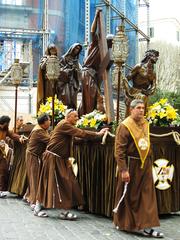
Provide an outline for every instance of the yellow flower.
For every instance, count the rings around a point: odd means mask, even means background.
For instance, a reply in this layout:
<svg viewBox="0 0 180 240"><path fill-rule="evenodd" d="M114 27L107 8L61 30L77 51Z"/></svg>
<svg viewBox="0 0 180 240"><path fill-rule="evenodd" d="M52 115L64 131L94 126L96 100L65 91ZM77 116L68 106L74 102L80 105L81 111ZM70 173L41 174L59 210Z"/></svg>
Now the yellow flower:
<svg viewBox="0 0 180 240"><path fill-rule="evenodd" d="M170 107L168 108L167 109L167 119L170 119L175 120L177 118L177 114L175 109L171 107Z"/></svg>
<svg viewBox="0 0 180 240"><path fill-rule="evenodd" d="M151 107L151 108L155 108L159 106L160 106L159 102L154 103Z"/></svg>
<svg viewBox="0 0 180 240"><path fill-rule="evenodd" d="M160 99L159 103L162 105L165 105L163 104L167 103L167 99Z"/></svg>
<svg viewBox="0 0 180 240"><path fill-rule="evenodd" d="M65 117L65 113L64 115L66 108L67 110L67 106L66 106L60 101L59 100L55 94L54 103L54 113L56 116L56 118L60 120L64 118ZM52 97L48 97L45 104L41 104L38 112L38 116L44 113L46 113L52 116Z"/></svg>
<svg viewBox="0 0 180 240"><path fill-rule="evenodd" d="M165 111L161 111L159 114L160 119L161 119L167 116L166 112Z"/></svg>
<svg viewBox="0 0 180 240"><path fill-rule="evenodd" d="M168 126L172 124L173 120L176 120L179 116L176 109L173 108L169 103L167 99L160 99L160 101L155 103L151 106L150 105L149 110L147 116L148 121L152 124L160 126Z"/></svg>
<svg viewBox="0 0 180 240"><path fill-rule="evenodd" d="M64 104L60 103L59 105L59 109L61 112L65 112L66 108L67 108Z"/></svg>
<svg viewBox="0 0 180 240"><path fill-rule="evenodd" d="M90 127L94 127L96 124L96 119L92 118L90 121Z"/></svg>
<svg viewBox="0 0 180 240"><path fill-rule="evenodd" d="M52 101L52 97L48 97L47 100L48 103L51 103Z"/></svg>
<svg viewBox="0 0 180 240"><path fill-rule="evenodd" d="M82 116L81 117L77 122L77 127L84 128L84 127L97 128L106 123L107 123L107 118L106 114L104 114L96 110L93 111L93 112L86 114Z"/></svg>
<svg viewBox="0 0 180 240"><path fill-rule="evenodd" d="M87 127L89 123L89 120L85 118L84 117L83 123L82 123L84 127Z"/></svg>

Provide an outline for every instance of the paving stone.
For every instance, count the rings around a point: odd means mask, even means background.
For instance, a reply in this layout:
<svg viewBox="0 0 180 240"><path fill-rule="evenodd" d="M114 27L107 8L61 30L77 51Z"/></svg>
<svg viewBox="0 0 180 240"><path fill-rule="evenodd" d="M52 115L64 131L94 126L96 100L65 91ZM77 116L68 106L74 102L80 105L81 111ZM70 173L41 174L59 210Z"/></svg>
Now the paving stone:
<svg viewBox="0 0 180 240"><path fill-rule="evenodd" d="M147 238L139 235L135 235L120 231L116 230L112 223L112 219L83 212L73 211L79 217L77 221L63 221L58 218L60 210L48 210L47 212L49 216L48 218L43 218L35 217L29 206L20 199L15 196L10 194L6 199L0 199L0 240L143 240L147 240ZM174 214L164 215L160 217L160 221L161 225L159 229L165 234L165 240L180 240L180 213L176 213Z"/></svg>

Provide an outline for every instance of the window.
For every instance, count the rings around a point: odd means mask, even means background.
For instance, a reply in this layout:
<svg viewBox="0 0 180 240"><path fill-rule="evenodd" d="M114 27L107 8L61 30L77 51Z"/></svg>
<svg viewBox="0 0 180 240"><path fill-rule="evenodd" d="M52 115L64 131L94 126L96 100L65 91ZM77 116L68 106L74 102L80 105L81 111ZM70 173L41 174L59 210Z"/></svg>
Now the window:
<svg viewBox="0 0 180 240"><path fill-rule="evenodd" d="M16 5L22 5L22 1L24 0L2 0L2 4Z"/></svg>
<svg viewBox="0 0 180 240"><path fill-rule="evenodd" d="M154 27L150 27L150 32L149 30L150 38L152 38L154 37Z"/></svg>

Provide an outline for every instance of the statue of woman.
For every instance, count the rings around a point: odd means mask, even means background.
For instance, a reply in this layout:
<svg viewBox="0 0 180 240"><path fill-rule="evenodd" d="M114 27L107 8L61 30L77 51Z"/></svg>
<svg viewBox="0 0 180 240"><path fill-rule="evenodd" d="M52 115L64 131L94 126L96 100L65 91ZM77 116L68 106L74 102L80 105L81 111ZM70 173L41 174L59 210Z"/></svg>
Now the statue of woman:
<svg viewBox="0 0 180 240"><path fill-rule="evenodd" d="M82 45L78 43L74 43L69 49L60 59L60 76L56 86L57 98L63 102L63 104L67 105L68 109L69 108L77 109L77 96L79 89L79 84L81 76L81 67L79 63L79 55L82 49Z"/></svg>

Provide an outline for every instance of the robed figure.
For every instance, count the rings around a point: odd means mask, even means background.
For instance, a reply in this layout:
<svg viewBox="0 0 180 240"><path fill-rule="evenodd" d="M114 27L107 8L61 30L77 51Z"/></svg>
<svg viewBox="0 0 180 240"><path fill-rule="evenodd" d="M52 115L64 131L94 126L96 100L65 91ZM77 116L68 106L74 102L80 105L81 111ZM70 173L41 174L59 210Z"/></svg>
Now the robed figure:
<svg viewBox="0 0 180 240"><path fill-rule="evenodd" d="M87 55L84 61L82 71L82 100L79 107L78 111L79 115L81 115L92 112L95 108L96 109L102 112L106 111L105 110L103 104L103 97L100 89L104 76L103 74L107 68L110 62L108 48L108 43L111 42L112 47L112 37L107 39L107 43L106 41L106 37L102 34L104 30L103 27L102 12L99 8L96 12L91 28L91 42L88 48ZM106 45L104 48L103 44ZM104 54L102 53L106 50ZM101 39L104 37L105 39Z"/></svg>
<svg viewBox="0 0 180 240"><path fill-rule="evenodd" d="M79 91L79 86L81 75L81 66L79 62L79 55L82 49L82 45L78 43L74 43L69 49L60 59L60 74L59 78L57 82L56 90L58 99L62 101L64 105L65 105L69 108L77 109L77 95Z"/></svg>
<svg viewBox="0 0 180 240"><path fill-rule="evenodd" d="M153 94L155 92L156 86L156 75L155 70L154 68L159 56L159 52L153 49L149 50L147 50L144 57L141 62L133 67L131 71L127 76L127 77L124 82L126 98L126 105L127 109L126 112L126 116L128 116L130 107L129 108L130 102L134 99L143 99L144 102L146 107L145 111L146 113L147 107L148 96Z"/></svg>
<svg viewBox="0 0 180 240"><path fill-rule="evenodd" d="M52 86L51 81L49 81L46 75L46 70L47 62L50 56L53 55L57 57L57 49L55 45L53 44L49 44L45 52L45 55L41 58L39 66L38 78L37 87L37 114L40 106L40 104L45 103L47 98L53 96L53 90Z"/></svg>

